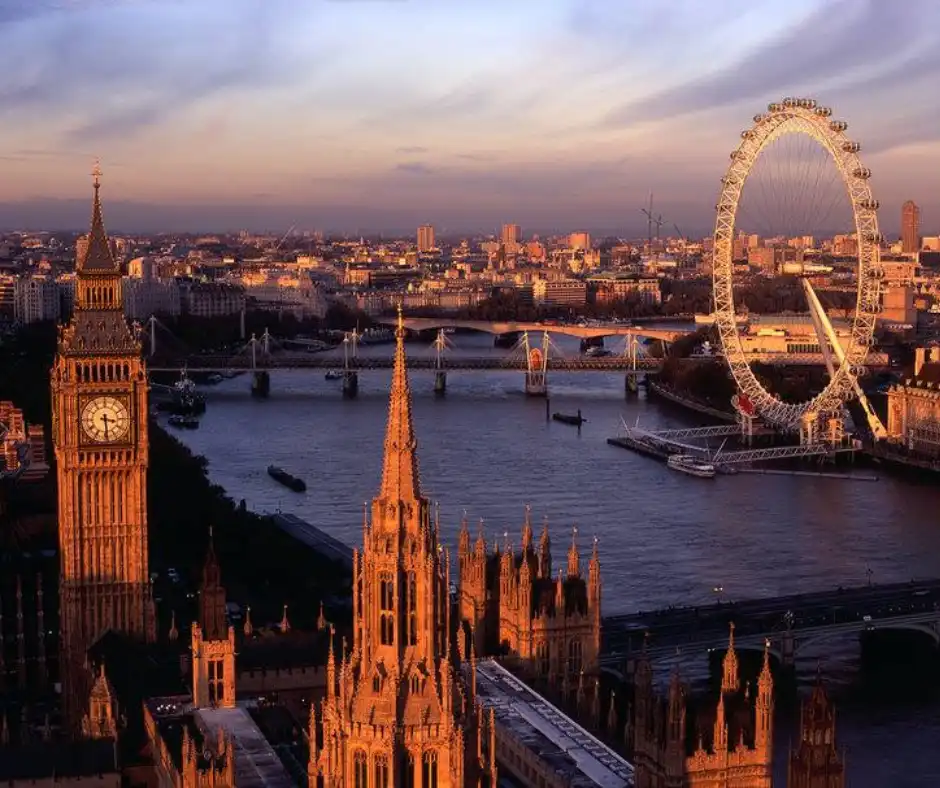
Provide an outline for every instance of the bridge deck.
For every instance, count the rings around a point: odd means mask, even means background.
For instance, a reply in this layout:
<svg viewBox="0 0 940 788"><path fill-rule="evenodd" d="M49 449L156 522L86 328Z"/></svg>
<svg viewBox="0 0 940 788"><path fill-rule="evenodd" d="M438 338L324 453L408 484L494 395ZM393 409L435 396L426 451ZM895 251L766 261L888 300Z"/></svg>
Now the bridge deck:
<svg viewBox="0 0 940 788"><path fill-rule="evenodd" d="M610 664L641 648L648 632L650 654L670 654L677 647L702 651L724 645L727 641L729 624L734 621L736 642L759 646L765 636L778 637L787 627L787 617L789 612L792 630L797 636L802 632L831 630L835 627L859 628L869 615L873 623L888 624L915 616L918 620L927 614L934 615L940 605L940 579L840 589L808 594L799 594L695 607L684 607L607 617L603 623L605 661Z"/></svg>
<svg viewBox="0 0 940 788"><path fill-rule="evenodd" d="M248 352L233 355L193 355L157 360L151 366L151 371L168 372L186 369L199 372L250 371L257 369L327 369L344 367L344 361L341 356L318 353L258 353L254 360ZM616 372L635 374L661 370L663 360L655 358L618 355L603 357L570 357L550 356L547 363L550 371ZM440 368L454 370L509 370L526 371L527 361L519 356L492 356L476 358L448 354L440 361ZM825 364L822 354L763 354L752 358L753 362L777 366L819 366ZM392 368L392 357L360 356L348 361L349 368L356 371ZM408 367L414 369L436 369L439 365L437 357L422 357L413 355L408 357ZM695 357L680 360L687 364L701 364L714 363L714 359Z"/></svg>
<svg viewBox="0 0 940 788"><path fill-rule="evenodd" d="M185 368L190 371L207 372L232 370L249 371L256 369L347 369L354 371L389 369L393 366L393 358L364 356L349 360L348 365L340 357L306 354L279 354L258 358L253 366L250 356L193 356L166 362L158 362L151 367L151 371L175 371ZM553 358L548 362L550 371L611 372L634 374L659 370L663 362L658 359L642 358L632 359L616 356L605 357ZM440 364L436 358L410 356L407 367L418 370L504 370L527 371L526 359L499 356L478 358L454 356L444 358Z"/></svg>

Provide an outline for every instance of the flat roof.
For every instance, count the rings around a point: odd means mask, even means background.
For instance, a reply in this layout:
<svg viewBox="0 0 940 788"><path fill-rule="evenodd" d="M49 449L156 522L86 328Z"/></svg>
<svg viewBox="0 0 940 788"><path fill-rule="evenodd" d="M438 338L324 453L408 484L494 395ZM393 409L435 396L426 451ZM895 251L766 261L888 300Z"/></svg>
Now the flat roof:
<svg viewBox="0 0 940 788"><path fill-rule="evenodd" d="M634 784L634 768L629 762L571 719L495 661L484 660L477 663L477 689L480 700L486 709L493 708L498 725L536 754L538 758L566 777L566 782L574 788L631 788Z"/></svg>
<svg viewBox="0 0 940 788"><path fill-rule="evenodd" d="M233 738L235 761L235 788L293 788L294 783L278 756L246 709L240 705L233 708L207 708L195 710L194 716L205 733L217 737L220 728Z"/></svg>
<svg viewBox="0 0 940 788"><path fill-rule="evenodd" d="M183 727L195 728L197 746L204 742L217 742L220 728L232 740L234 752L235 788L293 788L295 783L272 746L249 713L249 709L255 705L253 701L241 702L234 708L194 708L191 697L187 695L146 699L147 707L160 728L161 733L175 758L179 758L178 750Z"/></svg>

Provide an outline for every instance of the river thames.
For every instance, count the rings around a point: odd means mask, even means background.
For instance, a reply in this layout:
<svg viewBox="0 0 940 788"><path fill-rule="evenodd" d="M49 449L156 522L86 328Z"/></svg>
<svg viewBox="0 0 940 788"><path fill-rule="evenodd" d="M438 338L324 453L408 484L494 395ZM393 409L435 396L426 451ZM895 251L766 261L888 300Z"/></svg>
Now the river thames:
<svg viewBox="0 0 940 788"><path fill-rule="evenodd" d="M536 529L548 517L556 561L568 547L575 526L585 555L596 535L601 554L605 614L716 601L716 587L724 601L864 584L940 577L940 485L881 474L877 483L814 477L739 475L700 480L672 472L660 463L605 443L625 422L653 428L697 425L697 417L640 397L625 400L623 374L550 372L551 411L582 412L587 421L581 429L547 420L545 401L524 397L522 372L450 372L446 398L434 397L432 372L410 373L423 491L440 505L442 532L453 548L464 511L475 533L481 519L488 539L510 537L517 545L527 503ZM270 400L250 399L246 375L207 388L208 408L198 431L175 433L195 452L208 458L211 479L257 512L292 512L351 545L361 542L362 506L378 491L390 372L361 372L358 399L342 400L339 381L326 381L322 371L274 371ZM940 785L940 682L934 679L914 697L872 704L856 685L857 643L831 643L818 656L840 702L838 740L848 751L849 787ZM265 473L271 463L307 480L308 492L297 496L279 485ZM459 335L454 352L477 356L494 352L490 336ZM797 732L790 720L778 722L777 774L785 778L786 745ZM800 665L801 682L809 682L818 665L814 657ZM433 354L425 344L409 343L409 355ZM565 354L576 354L578 343L558 342ZM390 354L386 346L366 349L371 353Z"/></svg>

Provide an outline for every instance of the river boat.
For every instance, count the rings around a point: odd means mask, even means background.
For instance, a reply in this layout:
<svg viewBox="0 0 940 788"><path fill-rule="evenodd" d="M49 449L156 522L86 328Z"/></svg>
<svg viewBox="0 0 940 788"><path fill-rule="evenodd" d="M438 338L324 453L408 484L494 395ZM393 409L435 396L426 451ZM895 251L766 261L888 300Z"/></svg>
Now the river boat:
<svg viewBox="0 0 940 788"><path fill-rule="evenodd" d="M197 390L196 385L188 376L184 369L179 379L170 389L170 403L162 403L162 407L175 415L184 416L198 415L204 412L206 408L205 397Z"/></svg>
<svg viewBox="0 0 940 788"><path fill-rule="evenodd" d="M179 429L187 429L194 430L199 428L199 420L195 416L189 415L174 415L169 417L168 424Z"/></svg>
<svg viewBox="0 0 940 788"><path fill-rule="evenodd" d="M591 358L598 358L612 355L612 352L601 346L591 346L585 351L584 356Z"/></svg>
<svg viewBox="0 0 940 788"><path fill-rule="evenodd" d="M574 415L557 412L552 414L552 419L555 421L580 427L580 426L588 420L582 416L580 410Z"/></svg>
<svg viewBox="0 0 940 788"><path fill-rule="evenodd" d="M700 460L690 455L675 454L670 456L667 461L667 465L670 469L693 476L700 478L714 478L716 474L716 470L713 464Z"/></svg>
<svg viewBox="0 0 940 788"><path fill-rule="evenodd" d="M337 380L341 380L343 377L343 371L335 369L329 369L325 374L325 379L329 381Z"/></svg>
<svg viewBox="0 0 940 788"><path fill-rule="evenodd" d="M267 469L268 475L286 487L297 493L305 492L307 488L306 483L301 479L294 476L278 466L270 465Z"/></svg>

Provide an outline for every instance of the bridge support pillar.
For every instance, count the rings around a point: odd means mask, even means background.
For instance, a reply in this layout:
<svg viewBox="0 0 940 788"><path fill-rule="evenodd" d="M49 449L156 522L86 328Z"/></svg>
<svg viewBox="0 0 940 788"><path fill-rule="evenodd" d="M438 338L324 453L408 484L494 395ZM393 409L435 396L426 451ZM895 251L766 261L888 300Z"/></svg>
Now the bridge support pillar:
<svg viewBox="0 0 940 788"><path fill-rule="evenodd" d="M437 397L442 397L446 394L447 382L447 373L443 370L439 370L435 372L434 392Z"/></svg>
<svg viewBox="0 0 940 788"><path fill-rule="evenodd" d="M342 385L342 394L345 399L355 399L358 394L358 371L346 371L343 376Z"/></svg>
<svg viewBox="0 0 940 788"><path fill-rule="evenodd" d="M526 372L525 377L525 395L532 397L547 397L548 393L547 382L545 374L541 372Z"/></svg>
<svg viewBox="0 0 940 788"><path fill-rule="evenodd" d="M795 665L795 645L792 631L787 630L782 634L781 645L781 656L782 666L788 669L792 669Z"/></svg>
<svg viewBox="0 0 940 788"><path fill-rule="evenodd" d="M542 348L537 347L530 343L529 333L525 332L523 336L523 345L526 355L525 392L527 396L536 397L545 397L548 393L547 378L548 366L548 354L550 343L548 332L544 332L543 337Z"/></svg>
<svg viewBox="0 0 940 788"><path fill-rule="evenodd" d="M637 376L636 374L627 374L625 377L625 396L629 398L637 395L639 386Z"/></svg>
<svg viewBox="0 0 940 788"><path fill-rule="evenodd" d="M251 396L258 398L268 398L270 391L270 373L264 370L252 372L251 391Z"/></svg>

